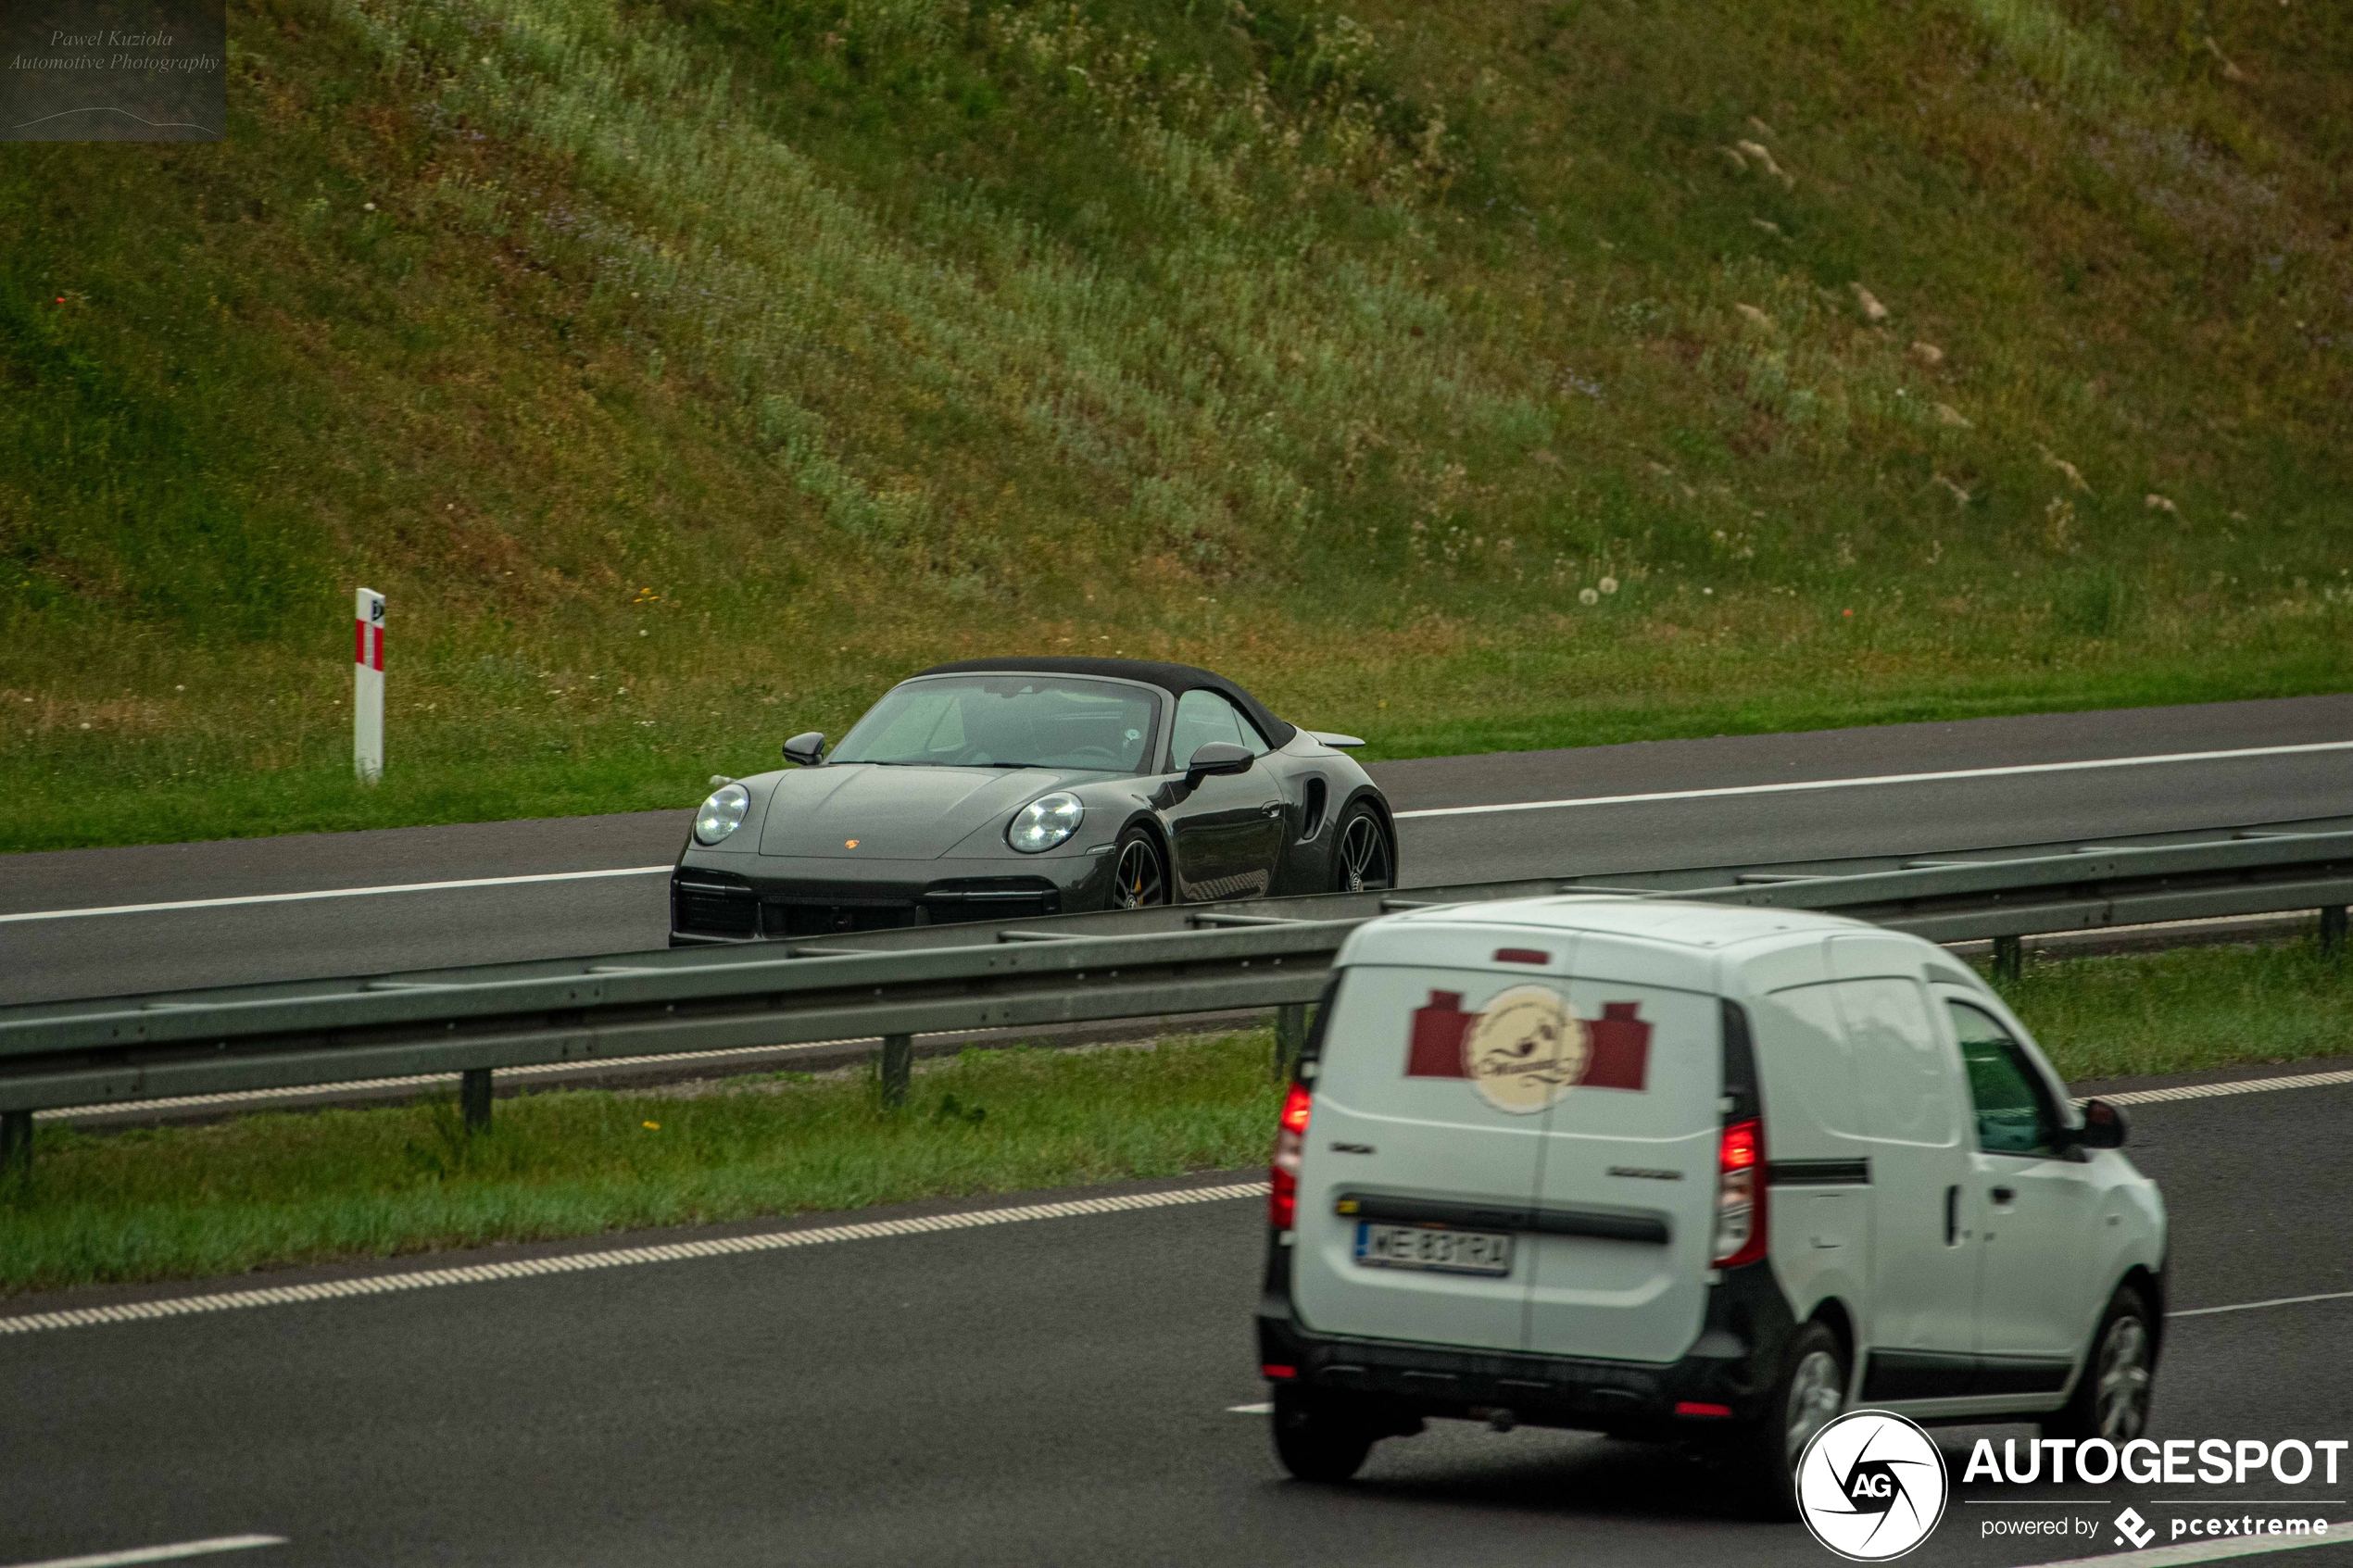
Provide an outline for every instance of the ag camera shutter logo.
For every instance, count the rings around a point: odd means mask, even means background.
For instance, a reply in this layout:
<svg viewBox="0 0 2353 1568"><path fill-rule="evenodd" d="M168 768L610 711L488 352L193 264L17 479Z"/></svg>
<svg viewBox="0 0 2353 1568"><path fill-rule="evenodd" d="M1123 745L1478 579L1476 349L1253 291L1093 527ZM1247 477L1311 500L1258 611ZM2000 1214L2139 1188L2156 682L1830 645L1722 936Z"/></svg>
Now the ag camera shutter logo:
<svg viewBox="0 0 2353 1568"><path fill-rule="evenodd" d="M1869 1410L1850 1412L1829 1423L1811 1438L1799 1461L1795 1479L1797 1510L1811 1534L1827 1549L1852 1562L1879 1562L1901 1557L1927 1539L1941 1520L1950 1496L1947 1475L1939 1449L1922 1428L1899 1415Z"/></svg>

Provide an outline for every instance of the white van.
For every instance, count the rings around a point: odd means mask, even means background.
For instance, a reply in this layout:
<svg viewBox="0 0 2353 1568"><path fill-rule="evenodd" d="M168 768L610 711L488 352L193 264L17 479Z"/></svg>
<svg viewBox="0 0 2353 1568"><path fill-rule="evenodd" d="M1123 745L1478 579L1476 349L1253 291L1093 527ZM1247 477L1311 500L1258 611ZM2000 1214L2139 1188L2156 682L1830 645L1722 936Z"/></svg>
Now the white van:
<svg viewBox="0 0 2353 1568"><path fill-rule="evenodd" d="M1343 947L1281 1117L1259 1340L1281 1462L1302 1480L1346 1480L1378 1437L1418 1433L1426 1417L1458 1417L1729 1444L1777 1512L1788 1509L1794 1460L1815 1429L1856 1402L1930 1422L2035 1419L2048 1435L2129 1440L2145 1425L2164 1315L2166 1223L2159 1191L2122 1156L2123 1117L2098 1100L2077 1111L2025 1029L1968 966L1929 941L1808 912L1585 896L1430 909L1368 922Z"/></svg>

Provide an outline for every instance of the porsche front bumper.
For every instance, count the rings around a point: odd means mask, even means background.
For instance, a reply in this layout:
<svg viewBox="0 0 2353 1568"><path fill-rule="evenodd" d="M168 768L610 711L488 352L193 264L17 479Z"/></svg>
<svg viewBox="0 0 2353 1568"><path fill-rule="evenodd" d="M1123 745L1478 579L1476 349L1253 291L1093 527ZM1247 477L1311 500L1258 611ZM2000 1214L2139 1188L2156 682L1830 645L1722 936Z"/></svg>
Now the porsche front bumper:
<svg viewBox="0 0 2353 1568"><path fill-rule="evenodd" d="M849 861L842 859L704 854L689 849L673 872L671 886L672 946L756 941L990 919L1016 919L1101 909L1111 900L1113 862L1108 853L1007 858Z"/></svg>

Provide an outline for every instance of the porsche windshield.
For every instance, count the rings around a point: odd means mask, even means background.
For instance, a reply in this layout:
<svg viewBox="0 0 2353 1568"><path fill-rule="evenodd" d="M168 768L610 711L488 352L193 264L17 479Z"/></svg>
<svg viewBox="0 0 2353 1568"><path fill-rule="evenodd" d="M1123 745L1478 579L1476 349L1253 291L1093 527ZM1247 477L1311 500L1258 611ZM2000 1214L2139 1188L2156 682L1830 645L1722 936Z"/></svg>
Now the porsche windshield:
<svg viewBox="0 0 2353 1568"><path fill-rule="evenodd" d="M893 688L849 732L830 758L830 761L982 767L1046 767L1133 772L1139 770L1153 734L1159 700L1142 688L1065 677L986 674L920 679Z"/></svg>

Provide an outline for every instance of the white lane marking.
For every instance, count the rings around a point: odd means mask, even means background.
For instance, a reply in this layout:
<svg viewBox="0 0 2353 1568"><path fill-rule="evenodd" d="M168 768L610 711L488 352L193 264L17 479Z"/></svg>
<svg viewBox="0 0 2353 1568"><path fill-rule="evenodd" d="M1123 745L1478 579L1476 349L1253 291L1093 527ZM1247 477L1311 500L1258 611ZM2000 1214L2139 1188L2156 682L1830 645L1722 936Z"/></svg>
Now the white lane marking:
<svg viewBox="0 0 2353 1568"><path fill-rule="evenodd" d="M1445 808L1428 808L1393 813L1399 820L1798 792L2315 753L2353 749L2353 741L2345 741L1897 774ZM560 873L544 873L129 905L0 914L0 923L454 889L663 873L675 869L668 865Z"/></svg>
<svg viewBox="0 0 2353 1568"><path fill-rule="evenodd" d="M2353 1290L2267 1299L2200 1309L2170 1311L2166 1316L2173 1318L2210 1315L2316 1302L2353 1299Z"/></svg>
<svg viewBox="0 0 2353 1568"><path fill-rule="evenodd" d="M1096 1215L1267 1196L1266 1182L1249 1183L963 1211L912 1218L875 1221L721 1238L370 1276L297 1286L245 1290L0 1317L0 1336L359 1297L706 1258L775 1251L833 1243L911 1236L1026 1222Z"/></svg>
<svg viewBox="0 0 2353 1568"><path fill-rule="evenodd" d="M509 885L669 873L675 866L665 865L556 873L541 873L248 896L0 914L0 923L216 908Z"/></svg>
<svg viewBox="0 0 2353 1568"><path fill-rule="evenodd" d="M2095 1097L2113 1104L2125 1105L2183 1100L2284 1089L2312 1087L2353 1084L2353 1069L2203 1085L2194 1085L2121 1092Z"/></svg>
<svg viewBox="0 0 2353 1568"><path fill-rule="evenodd" d="M1682 790L1476 806L1422 809L1393 813L1400 820L1780 794L2133 767L2352 750L2352 741L2082 760Z"/></svg>
<svg viewBox="0 0 2353 1568"><path fill-rule="evenodd" d="M2297 1536L2250 1535L2219 1539L2189 1540L2165 1546L2039 1564L2034 1568L2169 1568L2172 1565L2212 1561L2327 1544L2344 1545L2347 1539L2347 1529L2353 1521L2331 1521L2323 1527L2330 1533Z"/></svg>
<svg viewBox="0 0 2353 1568"><path fill-rule="evenodd" d="M1227 1407L1227 1413L1264 1414L1272 1414L1274 1408L1272 1402L1263 1402Z"/></svg>
<svg viewBox="0 0 2353 1568"><path fill-rule="evenodd" d="M286 1544L287 1537L264 1535L244 1535L58 1559L15 1565L15 1568L115 1568L125 1565L172 1561L210 1554Z"/></svg>

